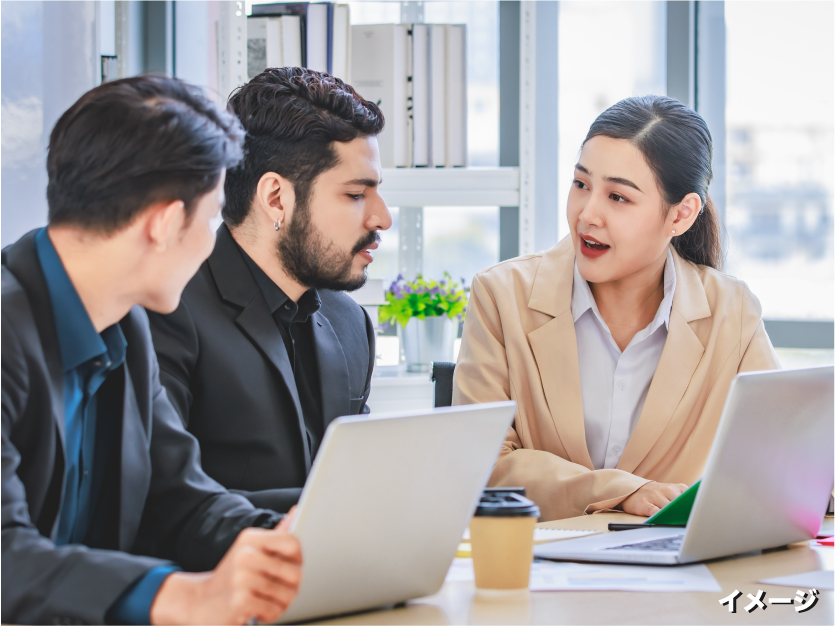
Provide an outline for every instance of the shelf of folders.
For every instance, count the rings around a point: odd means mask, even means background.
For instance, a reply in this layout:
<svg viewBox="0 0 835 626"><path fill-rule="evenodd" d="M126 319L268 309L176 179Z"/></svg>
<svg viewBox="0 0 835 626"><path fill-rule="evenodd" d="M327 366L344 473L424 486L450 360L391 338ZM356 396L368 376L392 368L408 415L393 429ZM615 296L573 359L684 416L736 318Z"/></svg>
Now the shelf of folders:
<svg viewBox="0 0 835 626"><path fill-rule="evenodd" d="M386 119L386 127L378 138L382 167L466 167L467 142L466 25L420 24L402 24L352 25L351 64L351 83L363 97L379 104Z"/></svg>
<svg viewBox="0 0 835 626"><path fill-rule="evenodd" d="M249 80L269 67L305 67L318 71L326 72L348 81L350 74L350 41L351 37L350 10L348 4L336 4L328 2L291 2L282 3L257 4L252 6L252 13L247 20L247 72Z"/></svg>
<svg viewBox="0 0 835 626"><path fill-rule="evenodd" d="M384 168L407 167L466 167L467 161L466 25L453 24L391 24L351 25L349 5L324 3L277 3L254 5L247 21L247 68L250 79L268 67L301 66L327 72L350 83L360 95L380 106L386 119L385 129L378 137L381 162Z"/></svg>

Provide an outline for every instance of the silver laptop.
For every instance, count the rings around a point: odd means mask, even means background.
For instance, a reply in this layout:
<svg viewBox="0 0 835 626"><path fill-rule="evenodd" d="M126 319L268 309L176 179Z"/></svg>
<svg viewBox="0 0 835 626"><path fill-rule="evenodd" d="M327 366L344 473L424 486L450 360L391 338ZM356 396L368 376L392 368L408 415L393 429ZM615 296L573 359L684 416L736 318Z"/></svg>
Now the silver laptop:
<svg viewBox="0 0 835 626"><path fill-rule="evenodd" d="M609 533L535 546L535 557L561 560L673 565L707 560L752 551L777 547L815 537L828 505L833 486L833 422L833 366L787 371L744 373L737 376L732 384L686 528L652 527Z"/></svg>
<svg viewBox="0 0 835 626"><path fill-rule="evenodd" d="M299 593L278 623L295 622L325 616L374 608L436 593L440 588L494 465L516 411L516 402L501 402L406 413L338 418L329 426L304 488L292 531L301 541L304 562Z"/></svg>

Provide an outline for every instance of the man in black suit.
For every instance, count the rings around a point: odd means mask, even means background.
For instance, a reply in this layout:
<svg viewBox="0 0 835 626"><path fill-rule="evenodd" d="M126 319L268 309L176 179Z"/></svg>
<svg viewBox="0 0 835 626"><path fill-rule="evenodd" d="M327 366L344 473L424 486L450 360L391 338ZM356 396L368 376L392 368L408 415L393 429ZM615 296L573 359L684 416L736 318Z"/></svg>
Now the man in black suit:
<svg viewBox="0 0 835 626"><path fill-rule="evenodd" d="M49 225L22 237L2 252L2 621L8 623L244 623L251 619L275 621L296 594L301 571L300 546L275 512L258 509L240 495L230 494L200 469L198 442L185 431L161 384L144 307L164 313L176 309L183 287L211 251L215 237L208 224L222 207L225 170L241 159L243 131L234 116L213 104L197 89L166 78L141 77L107 83L89 92L62 115L51 134L47 161Z"/></svg>
<svg viewBox="0 0 835 626"><path fill-rule="evenodd" d="M229 103L247 131L243 164L227 173L226 204L215 250L185 289L180 306L172 315L149 315L163 383L185 426L200 441L203 469L224 486L248 497L255 505L285 512L297 501L327 426L337 416L364 413L375 359L373 325L363 309L343 292L361 287L381 230L391 227L391 217L377 189L382 177L376 137L384 125L379 107L361 98L350 86L326 74L299 68L268 69L233 94Z"/></svg>

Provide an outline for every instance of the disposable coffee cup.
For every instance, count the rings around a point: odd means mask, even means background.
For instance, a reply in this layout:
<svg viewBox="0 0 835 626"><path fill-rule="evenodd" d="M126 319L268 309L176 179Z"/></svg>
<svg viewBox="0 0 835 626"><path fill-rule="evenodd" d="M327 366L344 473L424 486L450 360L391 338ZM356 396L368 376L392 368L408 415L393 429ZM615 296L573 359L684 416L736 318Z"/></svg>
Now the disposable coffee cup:
<svg viewBox="0 0 835 626"><path fill-rule="evenodd" d="M496 590L528 589L533 552L534 528L540 512L534 502L514 491L500 491L493 489L483 495L470 526L470 537L475 577L475 584L478 589Z"/></svg>

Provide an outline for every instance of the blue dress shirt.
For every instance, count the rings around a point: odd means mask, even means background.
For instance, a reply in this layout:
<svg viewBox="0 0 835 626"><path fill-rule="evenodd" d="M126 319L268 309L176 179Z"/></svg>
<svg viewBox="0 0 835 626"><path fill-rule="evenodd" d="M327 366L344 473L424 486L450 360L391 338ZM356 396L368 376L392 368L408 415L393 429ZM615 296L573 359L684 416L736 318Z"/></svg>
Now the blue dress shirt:
<svg viewBox="0 0 835 626"><path fill-rule="evenodd" d="M44 227L35 238L36 249L51 301L64 372L65 445L65 467L62 497L55 543L59 545L74 544L97 545L97 538L90 534L94 514L100 499L118 497L118 493L103 493L104 478L109 468L95 466L97 448L100 460L107 458L102 452L119 443L111 440L112 430L97 423L112 417L97 411L97 392L109 374L124 363L126 352L126 340L118 323L97 332ZM108 618L118 623L146 624L150 622L150 607L162 582L177 567L158 567L150 571L131 586L108 611Z"/></svg>

